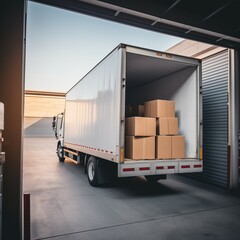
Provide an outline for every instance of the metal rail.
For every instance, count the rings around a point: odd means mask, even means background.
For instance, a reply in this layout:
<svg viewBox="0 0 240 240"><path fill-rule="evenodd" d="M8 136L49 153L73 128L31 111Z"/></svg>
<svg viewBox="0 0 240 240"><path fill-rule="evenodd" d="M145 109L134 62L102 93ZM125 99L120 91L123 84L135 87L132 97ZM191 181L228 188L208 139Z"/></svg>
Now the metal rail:
<svg viewBox="0 0 240 240"><path fill-rule="evenodd" d="M4 129L4 107L3 103L0 102L0 239L2 239L2 189L3 171L3 165L5 161L5 154L6 153L2 152L2 144L3 140L4 140L2 136L2 132Z"/></svg>

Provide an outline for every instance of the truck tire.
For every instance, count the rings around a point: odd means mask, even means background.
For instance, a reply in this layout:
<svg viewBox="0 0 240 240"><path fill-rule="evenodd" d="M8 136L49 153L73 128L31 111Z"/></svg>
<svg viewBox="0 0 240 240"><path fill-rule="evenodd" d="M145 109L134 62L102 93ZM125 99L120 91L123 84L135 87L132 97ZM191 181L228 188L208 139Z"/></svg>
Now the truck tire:
<svg viewBox="0 0 240 240"><path fill-rule="evenodd" d="M63 146L62 148L61 143L58 143L57 148L57 155L59 159L60 162L64 162L65 159L64 156Z"/></svg>
<svg viewBox="0 0 240 240"><path fill-rule="evenodd" d="M166 175L148 175L144 177L146 178L146 180L150 183L155 183L159 181L161 179L166 179Z"/></svg>
<svg viewBox="0 0 240 240"><path fill-rule="evenodd" d="M92 156L91 156L88 161L87 166L87 174L88 180L90 184L90 185L95 187L99 186L98 171L98 162L96 158Z"/></svg>

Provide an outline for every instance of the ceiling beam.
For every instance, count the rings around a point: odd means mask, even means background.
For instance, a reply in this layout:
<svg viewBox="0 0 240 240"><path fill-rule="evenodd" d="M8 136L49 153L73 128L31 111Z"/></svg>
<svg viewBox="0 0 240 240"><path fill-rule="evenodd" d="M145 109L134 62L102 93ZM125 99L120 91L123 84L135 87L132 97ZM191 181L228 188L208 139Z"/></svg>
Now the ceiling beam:
<svg viewBox="0 0 240 240"><path fill-rule="evenodd" d="M182 23L173 21L144 13L112 4L101 1L93 0L33 0L31 1L58 7L65 9L101 18L146 29L154 31L177 36L194 40L231 48L240 48L240 39L232 36L216 32ZM167 10L169 11L173 9L180 1L176 0ZM221 9L217 9L215 14L224 8L224 4Z"/></svg>

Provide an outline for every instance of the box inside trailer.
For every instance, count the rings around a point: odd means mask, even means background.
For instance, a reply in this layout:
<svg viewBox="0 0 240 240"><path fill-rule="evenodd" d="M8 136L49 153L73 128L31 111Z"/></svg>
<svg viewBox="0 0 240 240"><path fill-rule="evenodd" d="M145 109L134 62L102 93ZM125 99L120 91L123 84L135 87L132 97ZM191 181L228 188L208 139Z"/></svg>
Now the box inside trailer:
<svg viewBox="0 0 240 240"><path fill-rule="evenodd" d="M176 60L172 58L162 58L128 52L126 54L126 106L133 105L144 104L144 102L157 99L170 100L175 100L175 114L178 119L179 129L179 135L185 135L185 158L198 158L198 132L199 118L198 114L199 110L198 95L199 89L198 78L197 61L192 61L192 59L184 58L184 61Z"/></svg>

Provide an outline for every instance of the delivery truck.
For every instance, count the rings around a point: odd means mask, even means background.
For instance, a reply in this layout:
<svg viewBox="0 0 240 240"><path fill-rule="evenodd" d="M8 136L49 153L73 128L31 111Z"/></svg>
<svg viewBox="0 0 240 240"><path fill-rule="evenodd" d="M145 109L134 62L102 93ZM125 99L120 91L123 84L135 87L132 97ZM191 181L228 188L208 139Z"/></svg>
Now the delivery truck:
<svg viewBox="0 0 240 240"><path fill-rule="evenodd" d="M149 181L157 181L161 179L165 179L168 174L203 172L202 145L202 97L201 74L201 61L197 59L175 55L164 52L147 49L124 44L120 44L91 70L67 92L64 112L53 118L53 127L57 140L57 154L60 162L69 159L77 163L83 163L89 182L92 186L98 186L104 177L109 176L116 171L117 177L125 177L144 176Z"/></svg>

